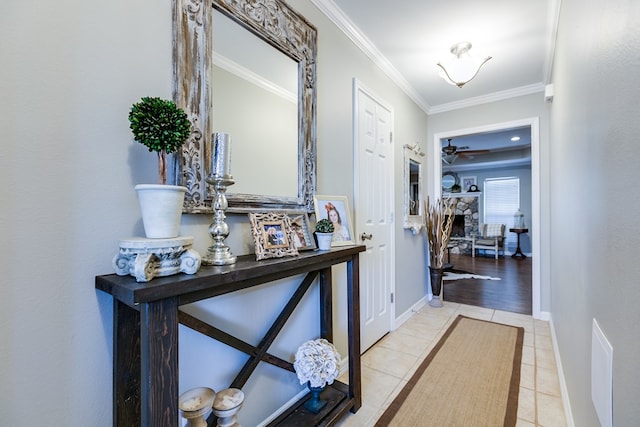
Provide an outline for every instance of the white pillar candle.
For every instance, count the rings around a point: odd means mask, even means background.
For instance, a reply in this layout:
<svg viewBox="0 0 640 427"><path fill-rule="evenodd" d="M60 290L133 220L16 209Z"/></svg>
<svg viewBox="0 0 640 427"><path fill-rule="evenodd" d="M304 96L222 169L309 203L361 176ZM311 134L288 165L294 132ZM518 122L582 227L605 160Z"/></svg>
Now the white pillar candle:
<svg viewBox="0 0 640 427"><path fill-rule="evenodd" d="M230 176L230 146L231 144L230 135L225 133L213 133L213 148L211 151L211 174L218 177Z"/></svg>

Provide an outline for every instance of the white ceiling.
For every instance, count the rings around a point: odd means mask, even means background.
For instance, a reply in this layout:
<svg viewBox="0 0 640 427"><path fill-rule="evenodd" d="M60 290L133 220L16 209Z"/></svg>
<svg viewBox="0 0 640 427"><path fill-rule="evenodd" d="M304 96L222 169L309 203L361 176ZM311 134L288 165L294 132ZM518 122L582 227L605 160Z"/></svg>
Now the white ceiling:
<svg viewBox="0 0 640 427"><path fill-rule="evenodd" d="M427 113L431 114L532 93L539 93L542 100L545 86L549 83L559 4L559 0L395 0L312 0L316 5L345 32ZM472 43L471 55L478 58L493 57L480 70L476 77L461 88L448 84L440 77L437 63L451 58L450 48L453 44L464 41ZM520 162L530 160L530 134L528 128L517 130L522 139L515 144L509 140L516 130L458 137L452 141L452 145L466 146L473 150L486 149L510 152ZM495 165L491 158L503 158L510 154L493 153L455 160L459 167L467 163Z"/></svg>
<svg viewBox="0 0 640 427"><path fill-rule="evenodd" d="M542 92L549 81L558 0L395 0L314 0L317 5L344 29L348 30L361 46L365 47L378 63L403 86L428 114L470 103L479 103L486 99L501 98L537 92ZM461 88L448 84L439 76L437 63L451 58L450 46L463 40L472 43L471 55L475 57L493 57L482 68L476 78Z"/></svg>

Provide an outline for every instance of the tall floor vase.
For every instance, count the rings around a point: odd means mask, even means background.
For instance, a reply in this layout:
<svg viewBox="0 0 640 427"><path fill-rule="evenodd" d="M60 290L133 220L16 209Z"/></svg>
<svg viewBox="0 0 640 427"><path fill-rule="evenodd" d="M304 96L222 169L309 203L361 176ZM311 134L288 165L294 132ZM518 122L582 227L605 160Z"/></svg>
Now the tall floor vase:
<svg viewBox="0 0 640 427"><path fill-rule="evenodd" d="M443 307L441 296L443 275L444 273L444 268L439 268L429 267L430 275L431 288L433 297L429 304L430 306L435 307Z"/></svg>

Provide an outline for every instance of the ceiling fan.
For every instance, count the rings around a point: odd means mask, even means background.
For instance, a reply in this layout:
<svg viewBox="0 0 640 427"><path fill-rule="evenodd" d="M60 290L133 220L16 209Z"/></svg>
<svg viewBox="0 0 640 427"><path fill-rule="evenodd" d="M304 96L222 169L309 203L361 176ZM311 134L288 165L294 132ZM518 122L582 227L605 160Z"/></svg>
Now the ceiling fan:
<svg viewBox="0 0 640 427"><path fill-rule="evenodd" d="M452 138L447 138L448 145L442 148L442 159L444 163L450 165L460 156L472 158L476 155L488 153L491 150L469 150L468 146L459 147L451 144Z"/></svg>

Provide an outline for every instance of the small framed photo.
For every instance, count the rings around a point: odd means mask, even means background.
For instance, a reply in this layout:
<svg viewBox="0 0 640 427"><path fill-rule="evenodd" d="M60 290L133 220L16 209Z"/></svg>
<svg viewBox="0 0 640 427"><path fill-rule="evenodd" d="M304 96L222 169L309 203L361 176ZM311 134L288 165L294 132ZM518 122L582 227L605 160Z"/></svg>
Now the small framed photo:
<svg viewBox="0 0 640 427"><path fill-rule="evenodd" d="M354 231L347 197L341 196L328 196L314 195L314 204L316 221L327 218L334 224L334 229L331 246L343 246L355 244Z"/></svg>
<svg viewBox="0 0 640 427"><path fill-rule="evenodd" d="M475 176L462 176L461 179L461 184L462 190L463 192L467 192L469 191L471 186L477 185L477 177Z"/></svg>
<svg viewBox="0 0 640 427"><path fill-rule="evenodd" d="M271 258L278 258L286 256L297 256L298 252L295 246L289 217L284 213L270 212L272 213L248 213L251 225L255 249L256 259L259 260Z"/></svg>
<svg viewBox="0 0 640 427"><path fill-rule="evenodd" d="M293 210L284 212L289 216L290 220L294 244L294 245L298 251L312 250L317 248L311 228L308 213L304 210Z"/></svg>

